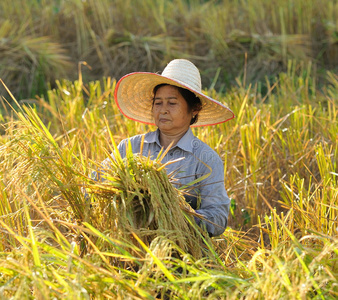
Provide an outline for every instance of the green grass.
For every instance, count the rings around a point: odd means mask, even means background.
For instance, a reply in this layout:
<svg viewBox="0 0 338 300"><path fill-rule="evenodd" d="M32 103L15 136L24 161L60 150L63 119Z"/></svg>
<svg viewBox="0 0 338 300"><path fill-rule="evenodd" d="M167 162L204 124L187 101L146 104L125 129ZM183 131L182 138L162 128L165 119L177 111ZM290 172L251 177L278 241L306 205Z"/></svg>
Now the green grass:
<svg viewBox="0 0 338 300"><path fill-rule="evenodd" d="M223 235L196 246L199 236L194 229L182 230L191 237L179 237L172 231L140 231L131 228L141 219L134 220L132 210L118 210L112 203L129 203L170 186L169 182L152 162L133 160L132 155L127 165L121 160L109 174L111 180L102 185L91 181L88 176L108 154L121 139L153 128L125 119L119 112L114 102L113 93L116 82L110 78L84 84L81 76L74 82L63 80L57 81L55 89L47 91L48 98L38 97L30 106L17 104L16 112L9 108L1 117L4 122L0 145L1 204L0 209L0 294L3 299L15 298L20 299L153 299L167 296L172 299L334 299L338 296L337 234L337 196L337 94L338 78L334 73L327 72L328 84L320 89L315 86L310 70L305 76L294 73L294 64L290 62L288 71L275 78L266 94L260 93L259 84L246 88L241 81L224 95L213 90L205 91L231 107L237 116L234 120L212 127L194 128L194 133L217 151L224 161L225 173L225 185L232 200L232 211L227 229ZM82 187L93 190L92 208L84 197ZM147 181L137 179L142 169L155 174ZM145 224L157 214L168 213L164 211L155 212L158 207L148 211L150 217L143 220ZM178 191L168 189L165 195L177 195ZM200 250L204 247L204 257L190 249Z"/></svg>

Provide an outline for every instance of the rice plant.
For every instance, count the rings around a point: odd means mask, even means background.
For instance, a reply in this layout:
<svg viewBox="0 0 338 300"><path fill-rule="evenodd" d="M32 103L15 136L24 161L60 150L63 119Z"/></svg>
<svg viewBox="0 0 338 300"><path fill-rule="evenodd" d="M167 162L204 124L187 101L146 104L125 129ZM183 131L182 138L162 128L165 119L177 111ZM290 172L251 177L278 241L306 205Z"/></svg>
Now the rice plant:
<svg viewBox="0 0 338 300"><path fill-rule="evenodd" d="M315 66L312 71L319 77L315 80L321 83L327 80L323 70L337 71L337 1L310 0L303 2L298 0L262 1L195 1L177 0L169 1L159 0L153 1L89 0L85 1L45 0L41 1L3 0L0 4L0 61L1 67L0 76L18 99L33 98L37 95L45 94L50 86L55 88L55 80L64 78L73 81L77 79L79 62L86 61L91 68L83 70L84 81L88 83L104 76L118 78L132 71L144 71L159 72L173 58L182 57L191 59L200 66L204 86L228 90L240 77L244 86L253 83L259 83L262 89L267 90L274 77L288 69L289 60L299 63L296 70L297 75L308 72L308 63Z"/></svg>
<svg viewBox="0 0 338 300"><path fill-rule="evenodd" d="M1 117L4 122L0 142L0 241L0 292L3 299L17 298L24 299L64 299L156 299L274 299L279 298L334 299L338 296L337 267L337 76L327 72L329 84L319 90L310 72L299 76L290 62L288 73L278 75L266 94L262 94L258 84L246 89L241 80L226 95L210 90L214 97L232 107L237 117L231 125L227 123L213 128L194 128L195 134L217 151L224 161L225 171L225 184L231 200L231 211L228 228L222 236L210 239L196 228L189 212L182 205L182 192L174 189L161 163L129 154L126 159L119 158L114 145L124 138L153 128L127 120L119 112L112 97L116 81L108 77L88 84L83 81L81 71L77 81L59 80L54 90L49 90L46 97L38 97L34 102L18 104L15 111L2 99L4 111ZM89 175L113 152L116 159L112 166L102 171L107 180L103 182L92 181ZM85 197L84 188L90 196Z"/></svg>

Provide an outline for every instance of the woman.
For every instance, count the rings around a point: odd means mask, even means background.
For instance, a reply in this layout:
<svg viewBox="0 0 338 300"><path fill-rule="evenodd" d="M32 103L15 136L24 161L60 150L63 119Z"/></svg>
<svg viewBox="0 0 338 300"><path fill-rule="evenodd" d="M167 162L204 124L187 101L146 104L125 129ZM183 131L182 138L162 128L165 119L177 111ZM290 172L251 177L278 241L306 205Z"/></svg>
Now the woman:
<svg viewBox="0 0 338 300"><path fill-rule="evenodd" d="M223 162L214 150L194 136L190 128L191 125L198 126L212 125L228 121L234 117L233 112L224 105L205 95L201 91L201 80L199 71L193 63L184 59L175 59L168 64L161 75L153 73L139 72L129 74L120 79L115 90L115 99L120 110L125 116L139 122L156 125L158 130L144 134L143 155L156 158L161 149L171 146L161 163L165 163L170 160L178 160L166 166L167 173L172 174L176 180L174 184L178 187L185 186L195 181L186 198L187 202L200 214L204 216L209 222L196 219L197 224L205 226L211 236L221 235L226 228L230 202L224 187L224 175ZM139 153L143 133L122 141L117 147L122 157L126 156L126 140L130 141L134 153Z"/></svg>

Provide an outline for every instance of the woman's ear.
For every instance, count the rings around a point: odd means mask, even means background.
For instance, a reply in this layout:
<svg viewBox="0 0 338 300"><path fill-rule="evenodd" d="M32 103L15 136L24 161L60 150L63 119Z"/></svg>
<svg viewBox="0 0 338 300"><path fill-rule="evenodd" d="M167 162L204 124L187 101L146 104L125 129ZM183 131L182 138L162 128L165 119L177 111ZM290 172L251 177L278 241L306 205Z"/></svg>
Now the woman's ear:
<svg viewBox="0 0 338 300"><path fill-rule="evenodd" d="M199 110L196 110L196 109L192 111L192 113L193 117L197 116L197 115L199 112Z"/></svg>

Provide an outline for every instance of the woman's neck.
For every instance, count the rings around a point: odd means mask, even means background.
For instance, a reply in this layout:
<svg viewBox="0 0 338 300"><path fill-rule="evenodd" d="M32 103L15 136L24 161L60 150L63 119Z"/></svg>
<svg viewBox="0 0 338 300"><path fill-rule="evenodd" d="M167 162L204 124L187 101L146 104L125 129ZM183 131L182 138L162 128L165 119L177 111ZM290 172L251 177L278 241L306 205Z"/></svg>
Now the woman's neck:
<svg viewBox="0 0 338 300"><path fill-rule="evenodd" d="M165 150L172 142L172 146L170 147L174 147L178 142L185 134L187 131L188 130L175 134L171 134L165 133L160 131L159 136L159 140L161 145Z"/></svg>

